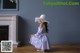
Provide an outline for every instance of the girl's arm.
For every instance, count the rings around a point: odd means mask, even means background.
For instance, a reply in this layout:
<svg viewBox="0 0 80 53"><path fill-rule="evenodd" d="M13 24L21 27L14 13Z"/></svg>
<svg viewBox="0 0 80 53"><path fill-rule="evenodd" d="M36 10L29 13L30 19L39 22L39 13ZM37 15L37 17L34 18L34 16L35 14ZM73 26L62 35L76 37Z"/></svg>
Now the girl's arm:
<svg viewBox="0 0 80 53"><path fill-rule="evenodd" d="M36 34L34 35L36 36L40 35L40 33L41 35L44 27L43 23L42 25L41 23Z"/></svg>
<svg viewBox="0 0 80 53"><path fill-rule="evenodd" d="M36 34L34 35L37 36L41 34L42 34L42 30L43 30L41 27L40 30L39 28Z"/></svg>

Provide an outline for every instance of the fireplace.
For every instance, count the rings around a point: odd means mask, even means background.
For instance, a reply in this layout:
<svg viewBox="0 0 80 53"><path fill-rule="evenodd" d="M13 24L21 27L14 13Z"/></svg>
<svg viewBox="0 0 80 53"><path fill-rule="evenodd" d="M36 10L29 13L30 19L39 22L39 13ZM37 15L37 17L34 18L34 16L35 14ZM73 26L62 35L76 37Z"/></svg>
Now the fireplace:
<svg viewBox="0 0 80 53"><path fill-rule="evenodd" d="M18 37L17 39L18 35L18 16L15 14L0 14L0 43L2 39L3 40L12 40L13 42L13 47L17 47L18 45Z"/></svg>
<svg viewBox="0 0 80 53"><path fill-rule="evenodd" d="M6 26L2 25L4 26L0 26L0 43L1 41L2 40L8 40L9 30L9 26L8 25Z"/></svg>

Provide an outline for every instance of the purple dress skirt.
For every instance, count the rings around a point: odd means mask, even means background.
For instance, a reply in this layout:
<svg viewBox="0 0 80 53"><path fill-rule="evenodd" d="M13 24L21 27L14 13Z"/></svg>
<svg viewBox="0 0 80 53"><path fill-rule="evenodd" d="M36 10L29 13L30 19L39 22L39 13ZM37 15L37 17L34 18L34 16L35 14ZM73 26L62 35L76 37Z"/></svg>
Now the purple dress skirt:
<svg viewBox="0 0 80 53"><path fill-rule="evenodd" d="M50 49L49 44L47 37L44 32L45 30L42 28L38 28L38 30L36 34L34 35L36 36L32 36L30 39L30 43L38 49L45 50L49 50Z"/></svg>

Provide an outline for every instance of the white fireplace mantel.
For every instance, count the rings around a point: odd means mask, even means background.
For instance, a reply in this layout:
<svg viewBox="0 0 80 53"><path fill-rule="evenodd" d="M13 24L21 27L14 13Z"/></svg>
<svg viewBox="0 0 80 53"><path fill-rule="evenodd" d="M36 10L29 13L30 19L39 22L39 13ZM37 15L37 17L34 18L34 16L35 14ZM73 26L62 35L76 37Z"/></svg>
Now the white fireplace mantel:
<svg viewBox="0 0 80 53"><path fill-rule="evenodd" d="M0 26L3 25L9 25L9 34L8 38L10 38L7 40L12 40L13 42L13 46L16 47L18 46L18 41L17 43L18 39L17 41L18 37L18 18L17 14L0 14Z"/></svg>

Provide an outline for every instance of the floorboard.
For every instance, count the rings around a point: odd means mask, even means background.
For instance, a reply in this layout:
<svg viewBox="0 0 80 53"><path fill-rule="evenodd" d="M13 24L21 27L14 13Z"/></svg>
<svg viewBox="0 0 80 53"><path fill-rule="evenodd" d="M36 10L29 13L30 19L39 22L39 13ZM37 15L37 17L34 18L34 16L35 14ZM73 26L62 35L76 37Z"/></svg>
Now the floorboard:
<svg viewBox="0 0 80 53"><path fill-rule="evenodd" d="M30 45L26 45L21 47L15 48L14 49L12 53L80 53L80 45L55 45L51 46L51 50L49 51L42 52L38 52L35 50L37 49Z"/></svg>

